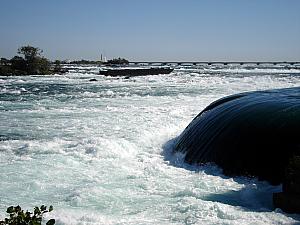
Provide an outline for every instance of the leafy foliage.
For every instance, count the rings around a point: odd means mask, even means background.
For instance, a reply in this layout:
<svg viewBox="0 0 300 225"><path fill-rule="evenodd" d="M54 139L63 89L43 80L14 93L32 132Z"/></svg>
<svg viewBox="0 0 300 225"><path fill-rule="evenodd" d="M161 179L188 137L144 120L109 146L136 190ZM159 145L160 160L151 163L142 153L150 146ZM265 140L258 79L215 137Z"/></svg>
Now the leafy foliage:
<svg viewBox="0 0 300 225"><path fill-rule="evenodd" d="M49 212L53 211L53 206L51 205L47 211L47 206L42 205L41 207L36 207L34 208L34 212L32 213L28 211L24 212L19 205L17 206L12 206L8 207L6 212L9 214L9 218L6 218L2 221L0 221L0 225L41 225L42 221L43 214ZM47 221L46 225L51 225L55 224L55 220L53 219L49 219L51 220Z"/></svg>
<svg viewBox="0 0 300 225"><path fill-rule="evenodd" d="M49 60L44 57L41 55L42 51L41 49L34 47L27 45L29 46L24 46L19 48L17 53L23 56L15 56L10 60L6 60L5 58L1 58L0 65L0 75L28 75L45 74L49 74L51 73L50 66L51 66Z"/></svg>
<svg viewBox="0 0 300 225"><path fill-rule="evenodd" d="M18 54L24 55L25 60L28 61L32 61L38 57L42 55L41 54L43 51L41 49L34 47L27 45L29 46L23 46L18 49Z"/></svg>
<svg viewBox="0 0 300 225"><path fill-rule="evenodd" d="M20 54L24 56L24 60L26 64L26 67L22 70L28 74L49 74L50 66L50 62L45 58L41 56L42 50L38 48L34 47L27 45L29 46L24 46L19 48L18 50L18 54Z"/></svg>

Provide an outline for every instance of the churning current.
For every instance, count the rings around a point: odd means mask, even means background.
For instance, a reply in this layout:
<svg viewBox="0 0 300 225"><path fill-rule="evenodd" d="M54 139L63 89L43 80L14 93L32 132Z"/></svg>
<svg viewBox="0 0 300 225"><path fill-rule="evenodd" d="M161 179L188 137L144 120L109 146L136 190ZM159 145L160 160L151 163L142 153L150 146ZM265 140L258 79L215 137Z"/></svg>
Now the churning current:
<svg viewBox="0 0 300 225"><path fill-rule="evenodd" d="M76 71L63 75L0 77L0 220L6 216L5 211L8 206L19 204L22 208L30 210L37 205L54 205L54 210L45 218L55 218L57 224L241 224L294 224L300 221L300 215L286 214L272 206L272 192L281 191L281 186L272 186L266 182L243 177L230 178L222 175L221 170L214 165L190 166L184 163L180 154L172 155L172 149L174 140L200 111L214 100L227 95L248 91L300 86L300 67L283 65L255 66L222 66L212 65L210 66L178 67L169 75L134 77L129 79L107 77ZM88 81L92 78L97 78L95 82Z"/></svg>

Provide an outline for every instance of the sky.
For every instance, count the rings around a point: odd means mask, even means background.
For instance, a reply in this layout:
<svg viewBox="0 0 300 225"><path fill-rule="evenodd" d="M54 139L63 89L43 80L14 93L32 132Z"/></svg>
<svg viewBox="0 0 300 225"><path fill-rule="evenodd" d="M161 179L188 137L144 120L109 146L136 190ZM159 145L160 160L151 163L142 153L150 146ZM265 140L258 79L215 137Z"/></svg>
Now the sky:
<svg viewBox="0 0 300 225"><path fill-rule="evenodd" d="M57 59L80 59L99 60L101 54L108 58L122 57L132 61L300 61L300 0L50 0L0 0L0 57L10 58L16 54L19 47L29 45L42 49L44 56L52 60Z"/></svg>

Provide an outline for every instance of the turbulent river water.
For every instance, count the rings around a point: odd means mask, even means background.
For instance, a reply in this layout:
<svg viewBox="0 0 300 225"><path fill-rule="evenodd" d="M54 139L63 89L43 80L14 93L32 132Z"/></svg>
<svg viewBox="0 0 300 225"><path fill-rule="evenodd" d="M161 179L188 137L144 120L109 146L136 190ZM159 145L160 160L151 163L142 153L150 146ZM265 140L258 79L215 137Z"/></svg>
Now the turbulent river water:
<svg viewBox="0 0 300 225"><path fill-rule="evenodd" d="M213 165L191 166L184 163L180 154L172 155L174 140L197 114L212 101L230 94L248 91L300 86L300 66L232 66L211 66L177 67L170 75L135 77L128 79L107 77L75 71L64 75L46 76L36 76L0 77L0 220L6 216L5 211L8 206L20 204L23 208L30 210L36 205L54 205L54 210L45 218L55 218L57 224L295 224L300 223L300 215L286 214L272 206L272 192L280 191L282 186L272 186L266 182L243 177L227 177L222 174L220 169ZM92 78L97 78L95 82L88 81Z"/></svg>

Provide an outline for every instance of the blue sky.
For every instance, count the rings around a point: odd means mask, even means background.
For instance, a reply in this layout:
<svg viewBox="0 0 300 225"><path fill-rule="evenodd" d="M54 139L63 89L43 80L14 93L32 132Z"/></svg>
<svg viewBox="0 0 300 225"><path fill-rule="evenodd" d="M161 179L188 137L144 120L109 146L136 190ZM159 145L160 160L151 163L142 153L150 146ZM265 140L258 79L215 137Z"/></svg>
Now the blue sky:
<svg viewBox="0 0 300 225"><path fill-rule="evenodd" d="M294 0L154 0L53 0L49 1L33 0L0 0L0 25L1 29L0 50L0 56L9 58L15 55L18 47L29 44L43 49L45 56L51 59L99 59L101 53L109 58L118 57L124 57L130 60L145 60L149 61L164 60L203 61L209 60L232 61L236 60L249 61L278 61L300 61L300 0Z"/></svg>

